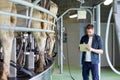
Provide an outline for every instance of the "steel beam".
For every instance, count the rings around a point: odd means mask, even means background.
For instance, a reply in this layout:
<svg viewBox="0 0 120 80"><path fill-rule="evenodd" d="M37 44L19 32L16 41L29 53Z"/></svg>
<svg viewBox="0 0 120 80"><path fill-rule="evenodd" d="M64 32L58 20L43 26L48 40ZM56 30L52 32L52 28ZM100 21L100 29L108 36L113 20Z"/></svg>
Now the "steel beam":
<svg viewBox="0 0 120 80"><path fill-rule="evenodd" d="M63 71L63 17L61 17L61 18L60 22L61 20L60 31L60 72L62 75Z"/></svg>
<svg viewBox="0 0 120 80"><path fill-rule="evenodd" d="M100 4L96 6L96 23L97 29L97 33L100 37L101 33L101 17L100 19L101 13L100 8ZM99 53L99 58L100 62L98 66L99 72L99 80L101 80L101 55Z"/></svg>

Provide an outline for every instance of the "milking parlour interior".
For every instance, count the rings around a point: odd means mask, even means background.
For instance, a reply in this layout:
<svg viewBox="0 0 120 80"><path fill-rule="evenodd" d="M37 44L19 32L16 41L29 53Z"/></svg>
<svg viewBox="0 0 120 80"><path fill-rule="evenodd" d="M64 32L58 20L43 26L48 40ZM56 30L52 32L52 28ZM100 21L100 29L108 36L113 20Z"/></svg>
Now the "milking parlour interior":
<svg viewBox="0 0 120 80"><path fill-rule="evenodd" d="M0 0L0 80L120 80L120 0Z"/></svg>

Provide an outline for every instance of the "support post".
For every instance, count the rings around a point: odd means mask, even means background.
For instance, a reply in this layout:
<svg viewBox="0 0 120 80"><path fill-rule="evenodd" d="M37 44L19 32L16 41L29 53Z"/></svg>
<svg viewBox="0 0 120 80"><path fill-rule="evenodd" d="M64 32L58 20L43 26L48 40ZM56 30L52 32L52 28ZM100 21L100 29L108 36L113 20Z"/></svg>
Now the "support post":
<svg viewBox="0 0 120 80"><path fill-rule="evenodd" d="M13 46L12 50L11 59L14 63L16 63L16 39L14 37L13 42ZM10 78L16 78L17 76L17 69L15 67L11 66L10 67ZM14 64L15 65L16 67L16 64Z"/></svg>
<svg viewBox="0 0 120 80"><path fill-rule="evenodd" d="M95 25L95 9L94 7L92 11L93 15L92 13L92 19L91 24Z"/></svg>
<svg viewBox="0 0 120 80"><path fill-rule="evenodd" d="M60 25L61 23L60 28L60 74L64 73L63 72L63 17L61 17L61 21Z"/></svg>
<svg viewBox="0 0 120 80"><path fill-rule="evenodd" d="M101 30L100 32L101 28L101 20L100 16L101 16L100 3L98 6L97 4L96 11L96 21L97 25L96 23L97 27L97 34L100 35L101 35Z"/></svg>
<svg viewBox="0 0 120 80"><path fill-rule="evenodd" d="M101 16L100 4L96 6L96 23L97 29L97 33L100 37L101 33L101 20L100 16ZM98 69L99 67L99 80L101 80L101 55L99 53L99 59L100 61Z"/></svg>

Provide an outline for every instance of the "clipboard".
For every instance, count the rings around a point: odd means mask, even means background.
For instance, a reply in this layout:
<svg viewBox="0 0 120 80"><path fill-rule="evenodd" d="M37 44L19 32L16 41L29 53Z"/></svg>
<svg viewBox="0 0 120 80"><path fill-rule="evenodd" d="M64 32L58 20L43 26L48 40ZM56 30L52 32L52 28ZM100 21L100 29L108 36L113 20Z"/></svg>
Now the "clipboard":
<svg viewBox="0 0 120 80"><path fill-rule="evenodd" d="M87 52L87 50L88 52L87 47L89 47L89 45L84 43L85 44L81 44L79 45L81 53L82 52Z"/></svg>

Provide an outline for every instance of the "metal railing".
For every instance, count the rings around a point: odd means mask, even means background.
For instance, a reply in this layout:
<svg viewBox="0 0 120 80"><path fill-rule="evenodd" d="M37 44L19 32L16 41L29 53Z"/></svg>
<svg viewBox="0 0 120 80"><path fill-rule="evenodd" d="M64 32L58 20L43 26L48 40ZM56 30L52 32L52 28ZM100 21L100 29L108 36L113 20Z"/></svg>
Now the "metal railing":
<svg viewBox="0 0 120 80"><path fill-rule="evenodd" d="M11 30L20 31L33 32L55 32L52 30L47 30L41 29L31 28L19 27L14 27L6 26L2 26L1 28L0 26L0 31L1 29L4 30Z"/></svg>
<svg viewBox="0 0 120 80"><path fill-rule="evenodd" d="M28 7L32 9L35 9L44 13L48 13L46 14L53 16L55 20L56 18L57 20L57 16L48 10L42 7L38 6L37 5L37 4L40 0L37 0L33 2L34 3L26 2L28 1L18 0L9 0L10 2L14 2L14 3L22 5ZM54 21L54 23L53 23L48 20L45 20L37 18L33 18L32 16L33 10L31 14L30 12L30 16L18 14L8 12L2 11L0 11L0 14L4 15L13 16L19 18L30 20L30 24L29 22L30 25L32 21L44 22L45 23L51 24L55 27L56 26ZM54 32L54 30L48 30L40 29L30 28L26 28L18 26L17 28L17 26L13 27L1 25L0 28L2 30L11 30L20 31L24 31L39 32ZM35 2L37 3L35 4L34 2Z"/></svg>
<svg viewBox="0 0 120 80"><path fill-rule="evenodd" d="M53 62L50 67L43 72L37 75L30 79L28 80L52 80L52 75L54 68L54 64L56 63Z"/></svg>

